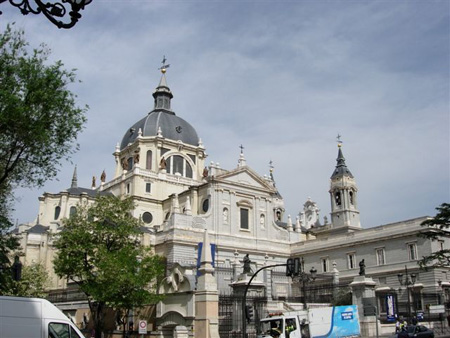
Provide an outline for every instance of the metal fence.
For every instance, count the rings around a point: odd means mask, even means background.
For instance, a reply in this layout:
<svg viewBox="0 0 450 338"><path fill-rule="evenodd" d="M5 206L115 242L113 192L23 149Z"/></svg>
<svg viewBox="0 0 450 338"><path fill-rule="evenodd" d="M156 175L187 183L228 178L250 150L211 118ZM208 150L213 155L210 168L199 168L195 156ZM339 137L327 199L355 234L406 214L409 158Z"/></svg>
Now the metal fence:
<svg viewBox="0 0 450 338"><path fill-rule="evenodd" d="M243 315L242 295L231 295L223 294L219 296L219 334L221 338L235 338L242 337ZM253 316L247 320L247 331L248 335L247 337L252 338L256 337L259 324L261 319L265 317L267 302L267 298L264 296L247 296L247 300L246 305L250 306L253 312Z"/></svg>

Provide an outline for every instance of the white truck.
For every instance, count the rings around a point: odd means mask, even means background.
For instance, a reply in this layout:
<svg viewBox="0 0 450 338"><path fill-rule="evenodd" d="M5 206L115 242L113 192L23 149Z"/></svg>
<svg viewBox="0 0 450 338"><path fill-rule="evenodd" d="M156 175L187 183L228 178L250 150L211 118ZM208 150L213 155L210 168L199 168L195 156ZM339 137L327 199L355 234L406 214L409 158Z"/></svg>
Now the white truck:
<svg viewBox="0 0 450 338"><path fill-rule="evenodd" d="M84 338L84 336L79 330L58 308L48 301L44 299L0 296L0 338Z"/></svg>
<svg viewBox="0 0 450 338"><path fill-rule="evenodd" d="M357 306L353 305L345 306L326 307L282 313L278 313L270 314L269 317L261 320L260 325L258 338L267 338L271 337L278 338L342 338L361 337Z"/></svg>

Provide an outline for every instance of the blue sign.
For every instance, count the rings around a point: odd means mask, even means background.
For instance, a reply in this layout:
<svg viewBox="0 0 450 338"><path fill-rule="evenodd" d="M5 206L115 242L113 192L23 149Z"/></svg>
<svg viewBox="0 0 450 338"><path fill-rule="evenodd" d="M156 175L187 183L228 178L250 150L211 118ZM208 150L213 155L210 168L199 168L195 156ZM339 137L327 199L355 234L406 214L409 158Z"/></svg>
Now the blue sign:
<svg viewBox="0 0 450 338"><path fill-rule="evenodd" d="M359 321L357 309L356 305L350 305L348 306L336 306L332 308L328 311L329 308L325 308L322 311L328 312L328 315L331 315L331 322L328 327L328 324L323 325L315 326L313 330L317 331L311 335L316 338L332 338L355 337L361 337Z"/></svg>
<svg viewBox="0 0 450 338"><path fill-rule="evenodd" d="M341 315L342 320L352 320L353 318L353 312L342 312Z"/></svg>

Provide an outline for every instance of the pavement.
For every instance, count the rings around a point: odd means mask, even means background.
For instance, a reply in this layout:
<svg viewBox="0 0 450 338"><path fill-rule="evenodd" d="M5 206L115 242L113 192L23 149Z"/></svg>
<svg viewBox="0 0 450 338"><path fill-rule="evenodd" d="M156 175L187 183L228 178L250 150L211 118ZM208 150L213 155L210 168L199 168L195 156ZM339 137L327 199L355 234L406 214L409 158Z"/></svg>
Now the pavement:
<svg viewBox="0 0 450 338"><path fill-rule="evenodd" d="M450 338L450 327L444 327L443 329L440 327L435 327L434 330L435 338ZM364 338L389 338L393 337L395 333L394 332L390 334L381 334L377 337L361 337Z"/></svg>

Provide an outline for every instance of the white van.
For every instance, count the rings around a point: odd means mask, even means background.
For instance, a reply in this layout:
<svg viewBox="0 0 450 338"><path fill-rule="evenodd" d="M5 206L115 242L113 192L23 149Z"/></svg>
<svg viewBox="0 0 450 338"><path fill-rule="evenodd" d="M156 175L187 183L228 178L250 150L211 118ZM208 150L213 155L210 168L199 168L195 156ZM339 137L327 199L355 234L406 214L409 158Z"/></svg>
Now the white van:
<svg viewBox="0 0 450 338"><path fill-rule="evenodd" d="M48 301L44 299L32 298L10 297L0 296L0 338L84 338L84 336L79 330L58 308Z"/></svg>

